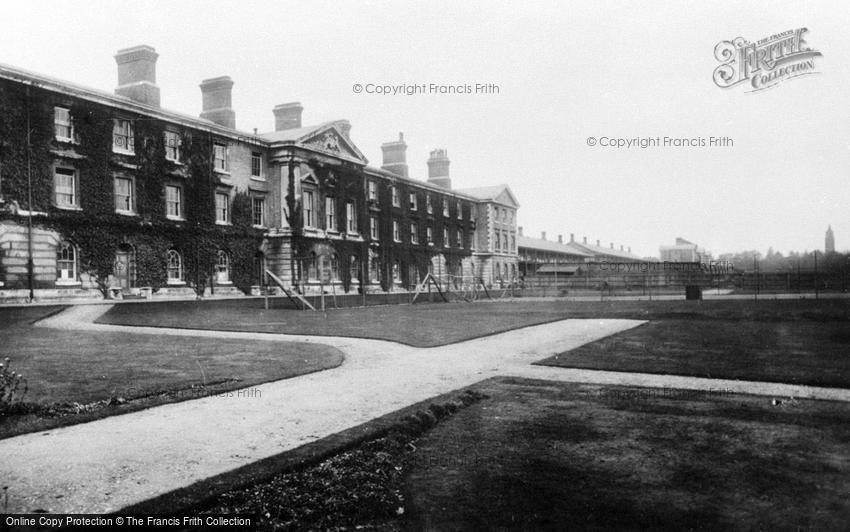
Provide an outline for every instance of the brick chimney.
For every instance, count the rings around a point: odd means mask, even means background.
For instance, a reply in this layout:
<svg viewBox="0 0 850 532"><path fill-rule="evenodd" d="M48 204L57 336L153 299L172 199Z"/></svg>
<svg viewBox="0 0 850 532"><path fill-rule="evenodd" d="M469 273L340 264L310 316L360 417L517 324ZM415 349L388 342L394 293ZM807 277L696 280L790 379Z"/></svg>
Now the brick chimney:
<svg viewBox="0 0 850 532"><path fill-rule="evenodd" d="M546 232L544 231L542 232L541 233L541 238L542 240L546 240Z"/></svg>
<svg viewBox="0 0 850 532"><path fill-rule="evenodd" d="M596 244L597 247L601 247L601 244L599 239L597 239Z"/></svg>
<svg viewBox="0 0 850 532"><path fill-rule="evenodd" d="M404 140L403 135L400 131L398 141L387 142L381 145L383 156L383 163L381 168L394 173L403 177L408 177L408 167L406 163L406 150L407 146Z"/></svg>
<svg viewBox="0 0 850 532"><path fill-rule="evenodd" d="M119 50L114 56L117 64L118 74L118 85L114 92L118 95L123 96L144 104L156 107L160 107L160 90L156 83L156 63L158 56L153 47L146 45L141 45Z"/></svg>
<svg viewBox="0 0 850 532"><path fill-rule="evenodd" d="M612 241L610 244L610 249L614 250L612 249L614 249L614 244Z"/></svg>
<svg viewBox="0 0 850 532"><path fill-rule="evenodd" d="M345 137L350 140L351 123L347 120L340 120L334 123L343 135Z"/></svg>
<svg viewBox="0 0 850 532"><path fill-rule="evenodd" d="M631 253L631 247L628 247L628 253Z"/></svg>
<svg viewBox="0 0 850 532"><path fill-rule="evenodd" d="M232 88L234 83L228 75L204 80L200 84L202 95L202 110L200 117L211 121L222 126L230 128L235 128L235 113L232 108Z"/></svg>
<svg viewBox="0 0 850 532"><path fill-rule="evenodd" d="M275 131L280 131L302 127L302 117L303 107L300 102L290 102L277 105L273 110L275 118Z"/></svg>
<svg viewBox="0 0 850 532"><path fill-rule="evenodd" d="M583 244L585 244L586 246L587 242L587 238L585 235L583 238Z"/></svg>
<svg viewBox="0 0 850 532"><path fill-rule="evenodd" d="M523 228L522 226L518 226L517 230L518 232L518 236L523 236Z"/></svg>
<svg viewBox="0 0 850 532"><path fill-rule="evenodd" d="M620 245L620 251L624 251L624 246L622 245Z"/></svg>
<svg viewBox="0 0 850 532"><path fill-rule="evenodd" d="M574 235L575 237L574 233L570 233L570 243L572 243L576 240L574 240Z"/></svg>
<svg viewBox="0 0 850 532"><path fill-rule="evenodd" d="M563 236L564 235L560 234L558 236L558 242L559 244L563 244Z"/></svg>
<svg viewBox="0 0 850 532"><path fill-rule="evenodd" d="M451 180L449 176L449 168L450 162L445 149L437 149L430 152L429 158L427 162L428 168L428 182L447 189L451 189Z"/></svg>

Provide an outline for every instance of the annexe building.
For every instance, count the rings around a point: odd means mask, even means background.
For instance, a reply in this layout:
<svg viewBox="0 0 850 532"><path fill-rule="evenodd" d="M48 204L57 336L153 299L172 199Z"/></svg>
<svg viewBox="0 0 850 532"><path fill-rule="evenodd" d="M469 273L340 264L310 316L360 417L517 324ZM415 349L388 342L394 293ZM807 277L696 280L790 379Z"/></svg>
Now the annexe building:
<svg viewBox="0 0 850 532"><path fill-rule="evenodd" d="M331 289L343 292L408 290L430 272L441 281L493 283L497 279L516 275L516 200L505 185L497 194L452 190L446 150L434 150L428 162L428 182L408 177L403 137L382 146L384 160L381 168L372 167L350 138L351 124L344 119L303 127L301 103L287 103L274 107L275 131L263 134L237 131L231 97L234 82L227 76L202 81L202 114L197 118L161 108L156 78L157 51L146 45L117 52L118 84L114 95L0 64L0 299L90 297L95 290L118 297L149 290L161 295L256 292L268 282L266 271L305 294Z"/></svg>

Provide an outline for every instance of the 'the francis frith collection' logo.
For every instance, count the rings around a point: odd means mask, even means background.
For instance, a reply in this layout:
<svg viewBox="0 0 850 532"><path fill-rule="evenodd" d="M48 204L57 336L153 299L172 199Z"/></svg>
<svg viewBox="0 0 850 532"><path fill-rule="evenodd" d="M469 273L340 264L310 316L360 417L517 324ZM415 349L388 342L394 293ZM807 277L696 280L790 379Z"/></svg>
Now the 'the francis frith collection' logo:
<svg viewBox="0 0 850 532"><path fill-rule="evenodd" d="M816 73L815 58L822 57L821 53L809 47L804 37L808 30L806 27L794 30L790 30L753 42L748 41L742 37L718 43L714 51L715 58L722 63L714 71L713 78L716 85L722 88L729 88L747 82L751 87L750 93L773 87L784 81L810 74Z"/></svg>

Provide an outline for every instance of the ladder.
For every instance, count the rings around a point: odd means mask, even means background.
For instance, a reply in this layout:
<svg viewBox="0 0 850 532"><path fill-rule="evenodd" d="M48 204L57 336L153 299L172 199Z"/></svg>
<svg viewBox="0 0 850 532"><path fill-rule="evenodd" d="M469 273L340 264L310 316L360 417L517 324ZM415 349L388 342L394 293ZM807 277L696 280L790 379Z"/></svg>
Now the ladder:
<svg viewBox="0 0 850 532"><path fill-rule="evenodd" d="M300 301L303 305L302 309L307 308L313 311L317 310L299 293L291 291L287 288L282 280L269 270L265 270L266 274L280 287L288 298L297 304ZM268 308L268 296L266 299L266 308Z"/></svg>

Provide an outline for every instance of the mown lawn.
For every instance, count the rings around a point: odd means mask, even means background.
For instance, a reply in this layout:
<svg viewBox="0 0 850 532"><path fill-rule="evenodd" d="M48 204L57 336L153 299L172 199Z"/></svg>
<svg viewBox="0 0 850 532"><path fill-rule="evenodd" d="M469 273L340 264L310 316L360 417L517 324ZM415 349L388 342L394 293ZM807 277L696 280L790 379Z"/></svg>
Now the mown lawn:
<svg viewBox="0 0 850 532"><path fill-rule="evenodd" d="M761 321L739 321L698 319L660 319L543 360L538 364L562 367L682 375L712 378L778 382L842 388L850 387L850 320L793 319Z"/></svg>
<svg viewBox="0 0 850 532"><path fill-rule="evenodd" d="M757 302L737 300L687 301L621 301L599 302L505 300L496 302L415 304L329 310L325 313L284 309L264 310L262 299L165 302L145 304L117 305L99 319L98 323L163 327L173 327L371 338L388 340L419 347L440 346L518 328L570 318L687 319L704 319L733 322L752 320L764 321L787 320L818 320L850 322L850 300L778 300Z"/></svg>
<svg viewBox="0 0 850 532"><path fill-rule="evenodd" d="M785 401L774 404L772 398L737 395L705 395L667 390L607 387L515 379L495 379L474 387L491 398L473 405L441 423L418 439L411 467L405 471L406 528L413 530L640 530L844 530L850 518L850 404L820 401Z"/></svg>
<svg viewBox="0 0 850 532"><path fill-rule="evenodd" d="M343 354L335 348L310 343L231 340L137 334L66 331L31 326L33 322L59 311L61 307L0 308L0 358L10 357L12 369L27 377L29 390L23 399L33 407L30 415L0 417L0 438L28 429L39 430L47 426L91 419L179 400L196 398L211 392L220 392L291 377L338 366L343 362ZM111 406L92 404L111 400L117 404Z"/></svg>

